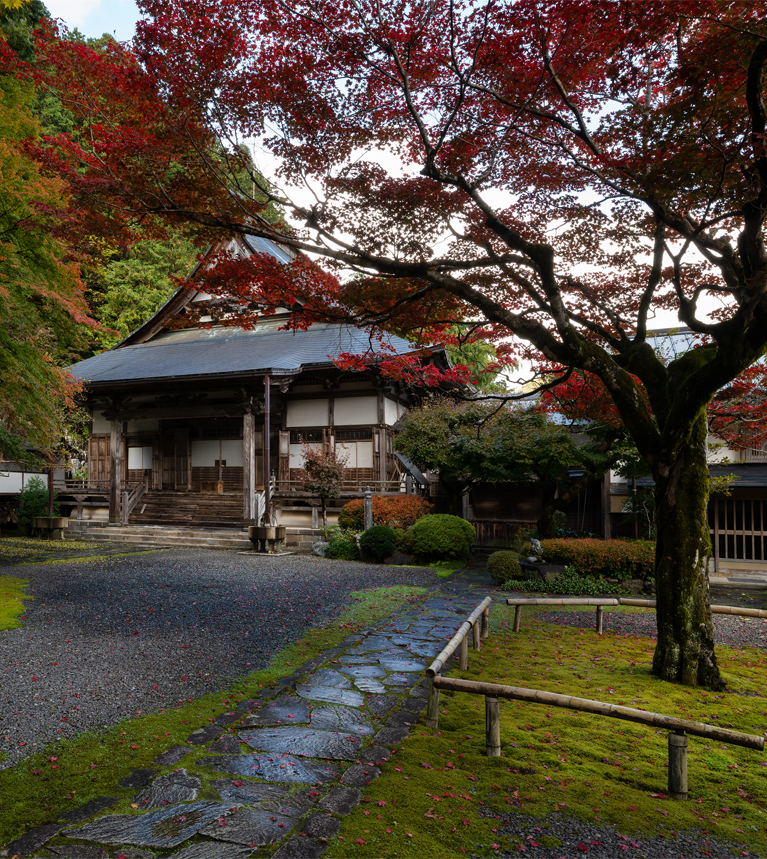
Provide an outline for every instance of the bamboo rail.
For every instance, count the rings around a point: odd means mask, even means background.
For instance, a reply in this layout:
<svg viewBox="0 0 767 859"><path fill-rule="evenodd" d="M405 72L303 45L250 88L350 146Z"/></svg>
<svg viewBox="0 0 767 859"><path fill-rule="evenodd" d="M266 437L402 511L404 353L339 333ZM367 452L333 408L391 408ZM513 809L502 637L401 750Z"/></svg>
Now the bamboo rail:
<svg viewBox="0 0 767 859"><path fill-rule="evenodd" d="M687 734L763 751L765 743L764 737L652 712L562 694L492 683L443 677L437 674L430 682L438 700L440 688L484 695L486 707L486 756L501 756L499 698L505 698L558 707L615 718L669 731L668 740L669 757L668 774L668 794L675 799L688 799L687 768ZM426 722L437 728L439 712L436 708L433 722Z"/></svg>
<svg viewBox="0 0 767 859"><path fill-rule="evenodd" d="M596 632L601 635L603 631L603 618L604 606L624 605L652 609L656 608L656 600L637 598L587 598L573 597L571 598L507 598L506 603L511 606L515 606L514 629L515 634L520 631L522 607L536 605L573 605L596 606ZM767 618L767 610L755 609L735 606L717 605L710 605L712 614L723 614L748 617Z"/></svg>
<svg viewBox="0 0 767 859"><path fill-rule="evenodd" d="M763 618L767 618L767 610L755 609L737 606L719 605L712 604L710 607L712 614L722 614L751 617ZM620 604L624 605L648 608L656 608L656 600L633 598L619 598Z"/></svg>
<svg viewBox="0 0 767 859"><path fill-rule="evenodd" d="M471 613L445 647L427 669L426 674L431 678L438 676L439 672L458 647L460 647L459 660L459 668L465 671L468 667L468 633L472 630L473 646L475 650L480 650L482 638L487 638L489 634L489 607L492 601L492 597L486 597ZM432 681L430 685L427 709L426 724L436 726L439 712L439 689Z"/></svg>

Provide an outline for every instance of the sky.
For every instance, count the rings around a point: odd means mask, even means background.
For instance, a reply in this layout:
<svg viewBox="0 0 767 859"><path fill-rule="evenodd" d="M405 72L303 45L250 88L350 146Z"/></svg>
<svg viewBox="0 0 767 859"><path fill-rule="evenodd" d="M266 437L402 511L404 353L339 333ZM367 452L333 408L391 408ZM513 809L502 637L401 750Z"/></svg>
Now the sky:
<svg viewBox="0 0 767 859"><path fill-rule="evenodd" d="M63 20L70 30L77 28L87 37L97 37L107 32L119 41L126 41L132 38L135 32L135 24L139 17L139 12L134 0L43 0L52 17Z"/></svg>

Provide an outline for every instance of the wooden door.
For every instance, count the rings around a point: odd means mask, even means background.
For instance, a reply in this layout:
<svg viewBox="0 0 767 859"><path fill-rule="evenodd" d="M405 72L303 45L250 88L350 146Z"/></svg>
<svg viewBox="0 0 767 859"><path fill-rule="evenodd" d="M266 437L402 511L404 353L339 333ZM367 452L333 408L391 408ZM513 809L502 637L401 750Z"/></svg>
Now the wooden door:
<svg viewBox="0 0 767 859"><path fill-rule="evenodd" d="M167 430L162 436L162 488L166 490L187 491L190 487L189 465L190 461L189 450L189 429L181 429Z"/></svg>
<svg viewBox="0 0 767 859"><path fill-rule="evenodd" d="M108 484L110 477L110 435L95 435L90 437L89 442L88 472L90 483L104 484Z"/></svg>

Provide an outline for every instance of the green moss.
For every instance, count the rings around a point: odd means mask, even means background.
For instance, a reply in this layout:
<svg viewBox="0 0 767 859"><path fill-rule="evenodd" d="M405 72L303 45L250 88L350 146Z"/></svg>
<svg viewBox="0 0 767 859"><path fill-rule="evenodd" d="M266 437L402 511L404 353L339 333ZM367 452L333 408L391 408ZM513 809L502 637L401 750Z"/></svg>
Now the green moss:
<svg viewBox="0 0 767 859"><path fill-rule="evenodd" d="M363 803L345 820L327 855L333 857L380 855L406 857L486 856L518 849L515 839L499 835L502 824L496 817L520 811L540 818L541 836L546 838L546 815L553 811L578 819L614 825L625 834L653 834L661 824L667 832L696 828L735 843L743 842L760 856L767 850L764 815L764 756L758 752L690 737L688 751L690 802L666 800L667 732L560 708L501 700L502 758L486 758L483 696L441 692L439 729L417 726L363 796ZM650 674L654 642L649 638L598 636L592 631L547 625L530 614L520 635L513 635L513 608L495 605L491 613L491 636L478 654L470 650L468 672L453 671L451 675L566 693L721 725L756 734L767 732L767 659L762 652L719 648L730 693L722 694L667 683Z"/></svg>
<svg viewBox="0 0 767 859"><path fill-rule="evenodd" d="M290 673L325 650L336 646L350 634L380 622L402 606L424 599L425 588L400 586L353 592L351 605L336 619L324 627L310 630L299 640L275 655L268 668L256 672L232 684L229 689L182 702L164 712L137 716L99 733L86 734L72 741L61 741L9 768L0 771L0 794L4 799L0 830L0 844L5 844L25 831L58 818L62 812L77 807L93 798L105 795L123 797L115 811L131 812L130 799L136 792L120 788L116 783L134 768L149 767L156 755L173 745L185 745L190 733L243 700L253 697L259 689ZM195 748L183 761L187 767L209 752ZM219 773L196 770L204 782L220 777Z"/></svg>
<svg viewBox="0 0 767 859"><path fill-rule="evenodd" d="M20 626L19 618L24 614L24 600L33 598L24 593L24 587L28 584L27 580L4 575L0 575L0 630L12 629Z"/></svg>

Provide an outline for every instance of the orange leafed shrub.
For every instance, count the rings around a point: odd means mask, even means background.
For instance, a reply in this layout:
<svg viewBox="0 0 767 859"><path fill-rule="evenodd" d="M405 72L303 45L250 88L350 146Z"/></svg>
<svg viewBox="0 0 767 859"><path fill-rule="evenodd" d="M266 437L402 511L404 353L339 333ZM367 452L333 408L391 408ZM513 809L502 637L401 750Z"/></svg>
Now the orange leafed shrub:
<svg viewBox="0 0 767 859"><path fill-rule="evenodd" d="M403 494L395 496L373 496L372 500L373 508L373 520L376 525L386 525L390 527L408 528L412 526L417 519L432 512L432 504L425 499L416 496ZM364 499L354 499L341 508L338 521L341 527L361 530L364 526Z"/></svg>
<svg viewBox="0 0 767 859"><path fill-rule="evenodd" d="M655 543L648 541L603 540L591 538L584 539L549 539L541 541L543 555L546 561L574 567L579 574L596 577L613 577L624 575L643 579L653 575L655 556Z"/></svg>

